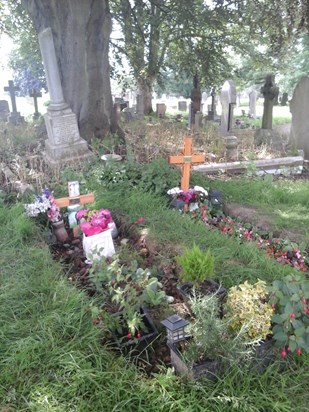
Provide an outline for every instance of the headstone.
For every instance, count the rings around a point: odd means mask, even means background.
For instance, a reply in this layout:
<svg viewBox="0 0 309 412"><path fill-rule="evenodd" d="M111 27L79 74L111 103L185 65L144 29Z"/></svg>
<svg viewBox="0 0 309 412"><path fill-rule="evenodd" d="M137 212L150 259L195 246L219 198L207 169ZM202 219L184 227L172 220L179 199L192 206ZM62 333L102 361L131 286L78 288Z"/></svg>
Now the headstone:
<svg viewBox="0 0 309 412"><path fill-rule="evenodd" d="M10 115L9 106L7 100L0 100L0 121L7 121L8 119L9 113Z"/></svg>
<svg viewBox="0 0 309 412"><path fill-rule="evenodd" d="M166 110L166 106L165 103L157 103L156 106L156 110L157 116L161 118L165 117Z"/></svg>
<svg viewBox="0 0 309 412"><path fill-rule="evenodd" d="M237 145L238 145L237 137L235 136L228 136L224 138L225 142L226 152L226 160L229 161L236 161L238 157Z"/></svg>
<svg viewBox="0 0 309 412"><path fill-rule="evenodd" d="M202 126L203 116L202 112L197 112L195 115L194 132L197 133L198 133L200 129Z"/></svg>
<svg viewBox="0 0 309 412"><path fill-rule="evenodd" d="M201 91L199 85L198 77L196 74L193 79L193 87L191 91L191 105L190 122L190 126L191 128L194 124L195 118L195 114L200 111L201 111L201 100L202 96L201 95Z"/></svg>
<svg viewBox="0 0 309 412"><path fill-rule="evenodd" d="M178 104L178 110L181 111L187 111L187 102L185 101L179 101Z"/></svg>
<svg viewBox="0 0 309 412"><path fill-rule="evenodd" d="M254 139L254 143L258 146L262 144L266 144L270 145L273 149L278 150L282 150L282 140L278 131L272 130L272 126L273 110L274 100L278 94L279 90L275 83L274 76L271 74L267 74L264 86L261 88L261 92L264 98L264 106L262 122L262 127L255 132Z"/></svg>
<svg viewBox="0 0 309 412"><path fill-rule="evenodd" d="M91 158L92 155L88 148L87 142L80 137L76 116L68 105L64 99L53 39L51 29L47 28L39 33L39 43L46 75L48 89L50 96L50 104L44 117L48 135L48 140L46 140L46 154L45 152L46 161L51 165L61 165L68 162L74 162Z"/></svg>
<svg viewBox="0 0 309 412"><path fill-rule="evenodd" d="M24 119L17 110L16 103L15 91L19 91L20 89L19 87L15 86L12 80L9 80L9 86L4 87L4 91L8 91L10 95L12 107L12 111L9 116L8 119L9 123L16 125L18 125L24 122Z"/></svg>
<svg viewBox="0 0 309 412"><path fill-rule="evenodd" d="M207 94L205 90L202 94L202 103L206 103L207 99L208 95L207 97Z"/></svg>
<svg viewBox="0 0 309 412"><path fill-rule="evenodd" d="M249 94L249 117L255 119L256 117L256 104L258 93L255 91L257 90L252 90Z"/></svg>
<svg viewBox="0 0 309 412"><path fill-rule="evenodd" d="M39 92L35 90L31 90L29 96L33 98L34 100L35 111L33 115L34 118L38 118L40 115L39 111L38 110L38 104L37 99L38 97L42 97L42 93Z"/></svg>
<svg viewBox="0 0 309 412"><path fill-rule="evenodd" d="M235 84L233 80L227 80L223 85L220 98L221 102L222 109L221 118L221 123L220 130L223 135L229 134L232 130L233 122L233 115L234 107L236 104L236 88Z"/></svg>
<svg viewBox="0 0 309 412"><path fill-rule="evenodd" d="M261 89L261 93L263 94L264 100L264 108L262 122L262 129L272 129L272 124L273 110L274 100L278 94L279 90L275 83L274 77L271 73L266 76L265 84Z"/></svg>
<svg viewBox="0 0 309 412"><path fill-rule="evenodd" d="M305 159L309 160L309 135L308 137L309 123L308 109L309 99L309 76L304 76L297 85L293 93L292 98L290 102L290 110L292 114L292 124L291 128L290 141L295 147L304 151Z"/></svg>
<svg viewBox="0 0 309 412"><path fill-rule="evenodd" d="M284 92L282 95L281 102L281 106L286 106L288 101L288 93Z"/></svg>

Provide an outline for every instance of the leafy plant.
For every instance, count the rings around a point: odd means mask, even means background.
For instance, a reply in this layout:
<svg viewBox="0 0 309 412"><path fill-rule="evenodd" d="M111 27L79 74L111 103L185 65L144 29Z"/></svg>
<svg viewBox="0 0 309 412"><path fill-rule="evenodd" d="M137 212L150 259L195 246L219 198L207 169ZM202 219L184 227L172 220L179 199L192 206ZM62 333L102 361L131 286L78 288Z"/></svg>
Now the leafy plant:
<svg viewBox="0 0 309 412"><path fill-rule="evenodd" d="M265 339L271 332L271 319L274 311L266 300L267 293L266 288L266 282L259 280L254 284L251 284L246 281L242 284L230 288L227 295L227 300L224 309L225 315L224 317L230 321L230 326L232 330L238 332L245 326L247 336L252 339Z"/></svg>
<svg viewBox="0 0 309 412"><path fill-rule="evenodd" d="M181 279L186 282L191 282L195 285L201 283L207 279L207 278L211 278L214 272L215 259L210 249L207 249L207 251L202 251L199 246L194 243L192 248L187 250L184 254L176 258L177 263L180 265L182 270L180 274Z"/></svg>
<svg viewBox="0 0 309 412"><path fill-rule="evenodd" d="M249 357L252 347L252 343L246 334L244 327L235 333L230 326L230 320L225 318L221 318L220 313L220 305L218 297L216 294L204 296L194 294L189 300L191 309L193 316L193 320L189 327L189 331L192 338L187 348L184 352L184 356L187 360L197 362L203 360L212 360L219 357L235 362L241 358Z"/></svg>
<svg viewBox="0 0 309 412"><path fill-rule="evenodd" d="M270 295L270 302L272 305L275 313L272 318L273 325L273 338L277 346L282 347L281 356L285 357L287 352L296 352L300 355L302 349L309 353L309 280L298 274L287 276L281 280L275 280L268 288Z"/></svg>

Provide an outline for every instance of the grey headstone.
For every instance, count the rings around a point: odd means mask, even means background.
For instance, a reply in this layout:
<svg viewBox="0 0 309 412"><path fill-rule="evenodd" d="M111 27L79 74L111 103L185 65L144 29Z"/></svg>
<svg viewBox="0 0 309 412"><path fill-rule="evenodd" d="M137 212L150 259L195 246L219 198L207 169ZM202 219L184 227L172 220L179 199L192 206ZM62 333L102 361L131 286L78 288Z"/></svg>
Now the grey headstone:
<svg viewBox="0 0 309 412"><path fill-rule="evenodd" d="M9 113L10 113L9 108L8 101L6 100L0 100L0 120L5 121L7 121Z"/></svg>
<svg viewBox="0 0 309 412"><path fill-rule="evenodd" d="M252 90L249 94L249 117L254 118L255 120L256 116L256 103L258 95L259 94L255 91L257 90Z"/></svg>
<svg viewBox="0 0 309 412"><path fill-rule="evenodd" d="M76 115L72 111L64 99L53 39L51 29L47 28L39 33L39 43L46 75L47 83L50 96L50 104L44 117L48 136L48 140L46 140L46 160L51 165L61 165L67 162L75 162L79 160L90 159L92 155L88 148L87 142L79 136L79 132Z"/></svg>
<svg viewBox="0 0 309 412"><path fill-rule="evenodd" d="M233 115L234 107L236 104L236 88L235 84L233 80L226 80L221 90L221 94L220 98L222 107L221 120L220 132L224 135L228 134L232 130L233 122Z"/></svg>
<svg viewBox="0 0 309 412"><path fill-rule="evenodd" d="M166 110L166 106L165 103L157 103L156 106L156 110L157 116L161 118L164 117L165 117Z"/></svg>
<svg viewBox="0 0 309 412"><path fill-rule="evenodd" d="M179 101L178 104L178 110L181 111L187 111L187 102L185 101Z"/></svg>
<svg viewBox="0 0 309 412"><path fill-rule="evenodd" d="M304 150L305 159L309 159L309 133L308 135L309 125L308 107L309 101L309 76L304 76L300 81L294 90L292 99L290 102L290 110L292 114L292 122L291 133L290 138L291 142L296 148Z"/></svg>

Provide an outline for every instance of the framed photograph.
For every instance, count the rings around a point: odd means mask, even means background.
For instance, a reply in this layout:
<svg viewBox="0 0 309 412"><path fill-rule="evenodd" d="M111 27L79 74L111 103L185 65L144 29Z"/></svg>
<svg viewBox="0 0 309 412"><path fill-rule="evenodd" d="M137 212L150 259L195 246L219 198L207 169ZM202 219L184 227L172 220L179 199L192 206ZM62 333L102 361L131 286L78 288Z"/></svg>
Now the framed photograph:
<svg viewBox="0 0 309 412"><path fill-rule="evenodd" d="M77 181L71 181L69 182L68 183L68 187L69 197L71 198L75 197L79 197L80 195L80 191L79 182Z"/></svg>

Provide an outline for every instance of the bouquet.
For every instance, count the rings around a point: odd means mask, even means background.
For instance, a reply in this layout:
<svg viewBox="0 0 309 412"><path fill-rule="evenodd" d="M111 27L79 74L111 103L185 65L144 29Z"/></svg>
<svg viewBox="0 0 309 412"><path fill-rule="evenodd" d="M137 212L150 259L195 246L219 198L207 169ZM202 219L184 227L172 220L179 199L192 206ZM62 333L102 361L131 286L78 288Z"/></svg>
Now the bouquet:
<svg viewBox="0 0 309 412"><path fill-rule="evenodd" d="M111 228L111 224L113 223L110 211L106 209L93 210L93 211L86 209L82 209L76 213L76 219L79 224L82 231L86 236L90 236L101 233L106 230Z"/></svg>
<svg viewBox="0 0 309 412"><path fill-rule="evenodd" d="M56 204L56 202L52 192L47 188L45 188L40 196L36 195L34 198L34 202L24 205L26 215L30 217L36 217L42 213L47 213L47 216L50 222L54 223L62 220L62 216L60 212L60 208Z"/></svg>

